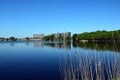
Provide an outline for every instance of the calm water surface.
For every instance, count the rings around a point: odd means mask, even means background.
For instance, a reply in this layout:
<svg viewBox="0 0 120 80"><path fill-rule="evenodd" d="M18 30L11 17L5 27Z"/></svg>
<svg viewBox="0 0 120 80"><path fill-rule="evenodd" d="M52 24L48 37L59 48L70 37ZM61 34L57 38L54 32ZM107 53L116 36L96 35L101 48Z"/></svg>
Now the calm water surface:
<svg viewBox="0 0 120 80"><path fill-rule="evenodd" d="M91 78L94 80L97 80L97 76L102 80L103 77L106 80L112 80L112 78L115 78L120 76L119 74L120 72L120 53L118 48L116 49L115 50L116 47L104 44L99 45L97 44L73 44L67 43L49 42L0 42L0 80L78 80L76 79L83 80L87 80L87 78L89 78L88 80ZM76 77L75 78L75 79L72 78Z"/></svg>

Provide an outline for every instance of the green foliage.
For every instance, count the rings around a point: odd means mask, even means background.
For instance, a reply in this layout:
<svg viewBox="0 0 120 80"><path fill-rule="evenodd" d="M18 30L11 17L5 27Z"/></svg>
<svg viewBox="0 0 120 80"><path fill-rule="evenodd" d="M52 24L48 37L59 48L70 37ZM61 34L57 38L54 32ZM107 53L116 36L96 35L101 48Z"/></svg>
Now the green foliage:
<svg viewBox="0 0 120 80"><path fill-rule="evenodd" d="M49 37L52 42L54 40L54 36L52 35L49 36Z"/></svg>
<svg viewBox="0 0 120 80"><path fill-rule="evenodd" d="M117 40L119 40L120 38L120 30L114 31L107 31L103 30L103 31L89 32L90 33L86 32L85 32L81 34L77 34L77 36L76 38L76 34L73 34L73 39L78 38L76 39L81 40L90 40L88 41L93 40L114 40L112 39Z"/></svg>
<svg viewBox="0 0 120 80"><path fill-rule="evenodd" d="M68 36L64 39L67 41L67 40L70 41L71 39L72 38Z"/></svg>
<svg viewBox="0 0 120 80"><path fill-rule="evenodd" d="M48 41L52 38L49 36L44 36L44 38L42 38L46 41Z"/></svg>
<svg viewBox="0 0 120 80"><path fill-rule="evenodd" d="M29 41L31 39L29 37L25 37L25 40Z"/></svg>
<svg viewBox="0 0 120 80"><path fill-rule="evenodd" d="M77 34L73 34L72 38L74 42L75 40L76 42L77 36Z"/></svg>
<svg viewBox="0 0 120 80"><path fill-rule="evenodd" d="M16 41L16 38L12 36L13 37L9 37L9 40L12 41Z"/></svg>

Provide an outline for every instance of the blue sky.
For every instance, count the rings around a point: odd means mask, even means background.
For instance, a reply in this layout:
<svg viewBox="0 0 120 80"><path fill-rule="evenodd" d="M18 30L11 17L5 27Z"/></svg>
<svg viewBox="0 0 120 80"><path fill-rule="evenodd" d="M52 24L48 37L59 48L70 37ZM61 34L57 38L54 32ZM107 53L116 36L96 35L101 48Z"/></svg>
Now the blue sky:
<svg viewBox="0 0 120 80"><path fill-rule="evenodd" d="M76 33L89 32L99 30L106 30L110 31L111 30L115 30L120 29L120 0L0 0L0 37L8 37L12 36L19 37L31 36L36 33L42 33L46 34L53 33L71 31L69 32Z"/></svg>

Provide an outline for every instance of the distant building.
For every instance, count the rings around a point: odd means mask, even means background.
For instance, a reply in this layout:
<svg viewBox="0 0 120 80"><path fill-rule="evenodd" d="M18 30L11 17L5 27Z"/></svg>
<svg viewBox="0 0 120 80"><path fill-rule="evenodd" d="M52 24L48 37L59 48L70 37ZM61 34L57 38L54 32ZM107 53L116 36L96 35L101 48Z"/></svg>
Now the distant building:
<svg viewBox="0 0 120 80"><path fill-rule="evenodd" d="M56 33L58 34L55 34L55 38L59 38L60 37L60 33Z"/></svg>
<svg viewBox="0 0 120 80"><path fill-rule="evenodd" d="M64 39L71 39L71 32L65 32L64 35Z"/></svg>
<svg viewBox="0 0 120 80"><path fill-rule="evenodd" d="M71 32L66 32L64 33L65 37L71 37Z"/></svg>
<svg viewBox="0 0 120 80"><path fill-rule="evenodd" d="M60 33L50 34L47 36L53 36L54 39L52 40L57 41L70 40L71 38L71 32L66 32L64 33Z"/></svg>
<svg viewBox="0 0 120 80"><path fill-rule="evenodd" d="M33 39L40 40L42 40L44 36L44 34L33 34Z"/></svg>
<svg viewBox="0 0 120 80"><path fill-rule="evenodd" d="M50 41L59 41L70 40L71 38L71 32L59 33L60 32L53 34L49 34L46 36L50 36ZM44 36L44 34L33 34L33 40L43 40Z"/></svg>

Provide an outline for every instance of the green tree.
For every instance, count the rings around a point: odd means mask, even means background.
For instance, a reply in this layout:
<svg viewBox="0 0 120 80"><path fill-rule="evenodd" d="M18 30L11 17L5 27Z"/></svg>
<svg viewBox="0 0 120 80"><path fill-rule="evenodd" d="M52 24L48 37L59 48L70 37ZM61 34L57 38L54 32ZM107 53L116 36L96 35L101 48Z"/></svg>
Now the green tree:
<svg viewBox="0 0 120 80"><path fill-rule="evenodd" d="M102 30L104 31L99 31L91 32L87 33L89 32L85 32L81 34L77 34L77 39L80 40L87 40L91 41L92 40L105 41L110 41L114 40L119 41L120 39L120 30L114 31L108 31Z"/></svg>
<svg viewBox="0 0 120 80"><path fill-rule="evenodd" d="M50 36L45 36L43 38L45 41L49 41L50 40Z"/></svg>
<svg viewBox="0 0 120 80"><path fill-rule="evenodd" d="M9 37L9 40L12 41L16 41L16 38L12 36L13 37Z"/></svg>
<svg viewBox="0 0 120 80"><path fill-rule="evenodd" d="M74 42L75 41L77 40L77 34L73 34L72 38Z"/></svg>
<svg viewBox="0 0 120 80"><path fill-rule="evenodd" d="M54 39L54 36L52 35L49 36L51 41L55 40Z"/></svg>
<svg viewBox="0 0 120 80"><path fill-rule="evenodd" d="M29 41L31 39L29 37L25 37L25 40Z"/></svg>

